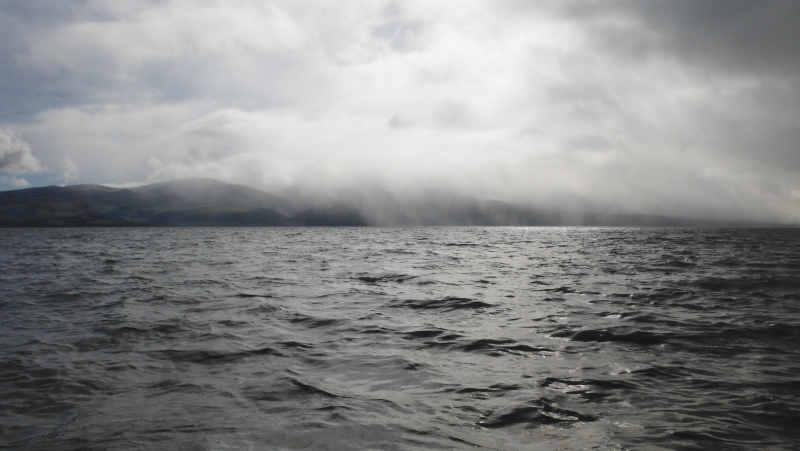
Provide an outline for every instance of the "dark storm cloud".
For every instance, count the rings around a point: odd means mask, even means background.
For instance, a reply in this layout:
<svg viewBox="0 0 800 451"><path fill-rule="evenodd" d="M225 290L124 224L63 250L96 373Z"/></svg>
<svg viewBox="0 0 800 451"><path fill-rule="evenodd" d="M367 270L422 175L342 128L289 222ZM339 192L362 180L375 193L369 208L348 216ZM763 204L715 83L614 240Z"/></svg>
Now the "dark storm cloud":
<svg viewBox="0 0 800 451"><path fill-rule="evenodd" d="M587 33L590 48L607 59L607 64L619 64L620 71L637 70L649 61L673 58L698 81L706 85L706 91L715 97L717 101L685 106L685 113L695 121L695 130L684 139L688 142L705 142L719 157L758 156L750 163L755 166L770 165L800 171L800 150L797 145L800 134L800 45L800 2L789 0L708 0L686 1L653 0L649 1L605 0L555 2L549 5L550 10L580 25ZM578 113L597 116L619 110L613 97L606 94L607 85L594 81L588 73L588 79L578 84L571 82L550 89L555 100L566 103Z"/></svg>
<svg viewBox="0 0 800 451"><path fill-rule="evenodd" d="M611 1L587 3L570 2L567 11L578 17L582 16L592 22L596 32L611 51L626 52L631 56L646 57L654 53L673 53L701 65L713 65L726 70L745 71L760 74L776 74L796 78L800 68L800 3L792 0L708 0L686 1L653 0L648 1ZM638 24L625 23L618 18L634 19Z"/></svg>
<svg viewBox="0 0 800 451"><path fill-rule="evenodd" d="M744 96L739 108L750 109L756 114L747 121L739 122L710 111L702 112L697 116L708 118L709 136L717 137L717 147L736 154L759 154L759 163L768 163L800 171L800 111L797 107L800 103L800 2L789 0L724 0L674 1L659 0L641 2L633 1L609 2L610 13L620 13L637 19L641 25L639 36L615 32L613 27L598 26L596 30L604 39L609 49L627 49L626 40L640 41L634 46L644 50L644 57L656 52L675 55L693 66L706 67L711 71L708 78L723 77L733 74L754 77L753 87Z"/></svg>

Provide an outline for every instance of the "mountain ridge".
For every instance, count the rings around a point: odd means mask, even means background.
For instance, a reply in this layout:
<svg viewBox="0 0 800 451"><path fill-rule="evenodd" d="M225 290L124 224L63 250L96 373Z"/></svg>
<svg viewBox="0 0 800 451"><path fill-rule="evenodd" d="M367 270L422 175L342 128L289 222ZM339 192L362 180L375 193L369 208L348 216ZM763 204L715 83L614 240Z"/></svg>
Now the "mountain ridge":
<svg viewBox="0 0 800 451"><path fill-rule="evenodd" d="M319 225L342 226L360 226L368 224L356 216L344 217L323 211L308 209L312 214L298 210L292 202L279 196L242 185L230 184L207 178L199 178L157 183L131 188L117 188L91 184L38 187L0 192L0 227L34 227L105 226L110 227L133 226L312 226Z"/></svg>
<svg viewBox="0 0 800 451"><path fill-rule="evenodd" d="M226 183L208 177L156 183L132 188L118 188L92 184L39 187L0 192L0 227L55 227L76 226L80 227L165 226L625 226L648 227L797 227L790 225L737 221L721 221L638 214L607 213L592 211L572 212L565 210L528 207L495 200L478 200L472 197L452 195L424 197L414 200L400 200L393 196L372 198L368 201L330 201L322 204L304 203L242 185Z"/></svg>

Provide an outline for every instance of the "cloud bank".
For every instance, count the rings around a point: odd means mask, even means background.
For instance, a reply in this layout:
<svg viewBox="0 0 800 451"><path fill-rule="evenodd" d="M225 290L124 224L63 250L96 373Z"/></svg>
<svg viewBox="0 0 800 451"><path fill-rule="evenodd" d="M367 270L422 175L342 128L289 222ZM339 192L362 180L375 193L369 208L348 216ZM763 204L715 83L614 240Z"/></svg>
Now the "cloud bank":
<svg viewBox="0 0 800 451"><path fill-rule="evenodd" d="M29 143L27 173L33 161L50 170L26 177L35 185L70 182L122 184L202 176L318 199L365 195L379 189L410 198L434 190L549 207L592 208L618 212L800 222L800 24L800 5L793 1L567 1L477 0L424 2L420 0L285 1L135 0L124 2L63 0L32 2L0 1L0 124Z"/></svg>

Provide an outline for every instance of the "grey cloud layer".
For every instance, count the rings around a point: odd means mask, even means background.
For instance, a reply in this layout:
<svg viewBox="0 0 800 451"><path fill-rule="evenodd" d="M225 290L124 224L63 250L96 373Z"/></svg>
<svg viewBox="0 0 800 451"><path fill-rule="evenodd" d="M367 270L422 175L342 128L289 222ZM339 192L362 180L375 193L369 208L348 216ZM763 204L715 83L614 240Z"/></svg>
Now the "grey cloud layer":
<svg viewBox="0 0 800 451"><path fill-rule="evenodd" d="M16 131L51 172L31 181L66 180L121 183L206 175L272 190L297 189L312 197L333 191L349 192L377 184L400 194L433 187L471 195L544 205L590 206L629 212L800 220L800 86L797 75L800 71L800 6L794 1L484 1L225 1L208 0L0 2L0 124Z"/></svg>
<svg viewBox="0 0 800 451"><path fill-rule="evenodd" d="M660 0L648 1L613 0L605 2L598 2L591 8L586 8L584 3L571 2L568 8L574 15L590 20L597 34L603 38L610 51L627 52L642 58L661 53L671 53L700 65L713 65L722 69L757 74L778 74L794 80L800 68L800 28L797 24L800 13L800 4L791 0L702 0L687 2ZM625 26L614 26L614 17L632 20L628 34L624 32Z"/></svg>

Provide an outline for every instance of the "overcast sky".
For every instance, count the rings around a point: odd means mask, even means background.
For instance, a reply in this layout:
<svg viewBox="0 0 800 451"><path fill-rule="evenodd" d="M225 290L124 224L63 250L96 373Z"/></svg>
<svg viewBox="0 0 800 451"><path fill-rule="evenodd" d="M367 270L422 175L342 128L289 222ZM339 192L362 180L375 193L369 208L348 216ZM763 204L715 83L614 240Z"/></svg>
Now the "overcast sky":
<svg viewBox="0 0 800 451"><path fill-rule="evenodd" d="M402 194L424 189L450 190L465 195L547 206L586 205L611 211L800 222L800 1L674 0L565 0L125 0L0 0L0 189L80 183L123 185L204 176L278 192L291 187L311 193L381 188Z"/></svg>

